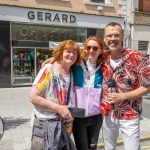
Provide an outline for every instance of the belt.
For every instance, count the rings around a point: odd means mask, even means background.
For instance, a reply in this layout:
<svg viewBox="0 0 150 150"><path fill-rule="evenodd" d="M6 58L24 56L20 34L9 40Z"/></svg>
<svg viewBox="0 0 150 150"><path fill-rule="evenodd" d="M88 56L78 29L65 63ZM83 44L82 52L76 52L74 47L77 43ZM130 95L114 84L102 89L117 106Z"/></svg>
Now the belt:
<svg viewBox="0 0 150 150"><path fill-rule="evenodd" d="M53 118L46 120L50 122L51 121L62 121L62 118Z"/></svg>
<svg viewBox="0 0 150 150"><path fill-rule="evenodd" d="M35 118L42 122L45 121L49 121L47 122L54 121L62 121L62 118L60 117L53 118L47 119L38 119L35 114Z"/></svg>

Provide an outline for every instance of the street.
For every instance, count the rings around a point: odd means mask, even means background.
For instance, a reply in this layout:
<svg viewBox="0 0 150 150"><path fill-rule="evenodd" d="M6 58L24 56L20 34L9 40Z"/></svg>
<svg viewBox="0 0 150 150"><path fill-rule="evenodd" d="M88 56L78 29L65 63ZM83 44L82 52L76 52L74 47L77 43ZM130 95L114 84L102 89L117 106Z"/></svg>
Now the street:
<svg viewBox="0 0 150 150"><path fill-rule="evenodd" d="M30 118L32 111L33 107L29 100L29 93L30 87L26 88L10 88L0 89L0 115L3 119L5 123L5 130L3 138L0 141L0 150L29 150L30 148L31 138L31 134L32 130L30 124ZM141 141L142 150L150 150L150 119L144 117L141 121L141 133L142 143ZM122 145L117 147L117 150L123 150L123 144L122 139L120 134L118 140L118 142ZM101 132L99 138L98 146L103 145L103 142ZM148 102L149 97L147 98L146 96L146 106L148 105L147 100ZM146 110L145 114L150 112L150 109L146 109ZM101 150L104 148L102 147L97 150Z"/></svg>

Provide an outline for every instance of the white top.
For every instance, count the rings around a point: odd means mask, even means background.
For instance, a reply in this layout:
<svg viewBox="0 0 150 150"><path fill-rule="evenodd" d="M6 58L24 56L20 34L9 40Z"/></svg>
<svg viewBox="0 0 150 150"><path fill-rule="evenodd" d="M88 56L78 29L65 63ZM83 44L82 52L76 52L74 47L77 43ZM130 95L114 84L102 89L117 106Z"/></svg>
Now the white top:
<svg viewBox="0 0 150 150"><path fill-rule="evenodd" d="M111 67L115 69L119 64L121 60L121 59L112 60L110 57L110 63Z"/></svg>
<svg viewBox="0 0 150 150"><path fill-rule="evenodd" d="M86 64L86 66L82 61L81 66L82 67L84 74L84 87L93 87L94 86L94 82L93 82L95 78L95 73L100 69L100 65L96 67L96 64L93 64L87 61Z"/></svg>

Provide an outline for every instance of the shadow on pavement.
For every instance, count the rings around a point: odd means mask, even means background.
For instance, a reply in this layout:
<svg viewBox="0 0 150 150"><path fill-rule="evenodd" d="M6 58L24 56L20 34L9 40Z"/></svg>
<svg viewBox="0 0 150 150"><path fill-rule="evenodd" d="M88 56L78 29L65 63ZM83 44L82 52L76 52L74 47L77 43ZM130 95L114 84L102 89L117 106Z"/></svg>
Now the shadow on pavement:
<svg viewBox="0 0 150 150"><path fill-rule="evenodd" d="M4 122L4 131L11 129L17 128L17 127L27 123L31 120L29 119L25 119L21 117L17 118L9 117L6 117L2 118Z"/></svg>

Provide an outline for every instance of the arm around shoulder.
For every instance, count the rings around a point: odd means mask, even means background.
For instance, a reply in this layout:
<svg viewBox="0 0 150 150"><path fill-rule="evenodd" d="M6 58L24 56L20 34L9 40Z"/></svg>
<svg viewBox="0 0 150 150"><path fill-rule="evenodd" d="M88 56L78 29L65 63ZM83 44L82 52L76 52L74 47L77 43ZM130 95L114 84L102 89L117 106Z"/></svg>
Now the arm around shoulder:
<svg viewBox="0 0 150 150"><path fill-rule="evenodd" d="M52 64L55 62L55 59L52 57L46 60L42 63L41 68L42 68L47 64L49 63Z"/></svg>

